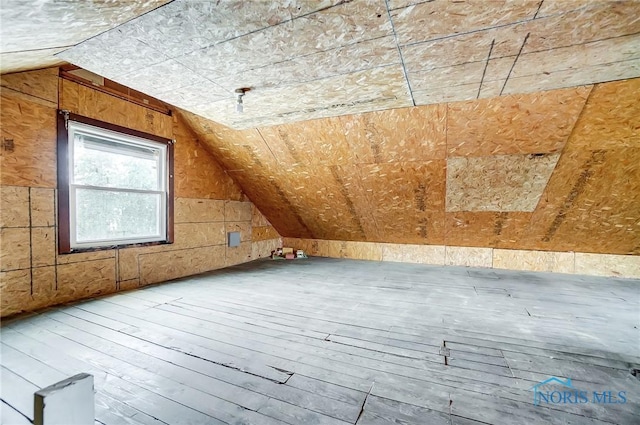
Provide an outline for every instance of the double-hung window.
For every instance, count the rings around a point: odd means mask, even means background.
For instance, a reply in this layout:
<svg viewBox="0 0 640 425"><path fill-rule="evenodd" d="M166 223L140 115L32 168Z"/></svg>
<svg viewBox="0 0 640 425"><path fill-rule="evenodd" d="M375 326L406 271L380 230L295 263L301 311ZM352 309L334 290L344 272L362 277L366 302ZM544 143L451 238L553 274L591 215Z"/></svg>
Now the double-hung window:
<svg viewBox="0 0 640 425"><path fill-rule="evenodd" d="M172 141L132 130L69 114L64 114L64 130L59 129L59 138L66 139L58 142L63 154L59 156L59 218L60 253L84 249L156 242L171 242L172 234L172 169Z"/></svg>

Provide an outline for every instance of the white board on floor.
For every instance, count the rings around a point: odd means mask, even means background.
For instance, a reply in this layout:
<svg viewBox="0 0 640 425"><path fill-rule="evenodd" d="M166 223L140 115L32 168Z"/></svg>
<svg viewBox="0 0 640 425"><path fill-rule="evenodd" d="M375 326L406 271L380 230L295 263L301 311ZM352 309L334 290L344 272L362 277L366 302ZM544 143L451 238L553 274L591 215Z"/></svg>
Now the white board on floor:
<svg viewBox="0 0 640 425"><path fill-rule="evenodd" d="M93 425L95 421L94 388L93 375L81 373L35 392L34 399L34 425Z"/></svg>

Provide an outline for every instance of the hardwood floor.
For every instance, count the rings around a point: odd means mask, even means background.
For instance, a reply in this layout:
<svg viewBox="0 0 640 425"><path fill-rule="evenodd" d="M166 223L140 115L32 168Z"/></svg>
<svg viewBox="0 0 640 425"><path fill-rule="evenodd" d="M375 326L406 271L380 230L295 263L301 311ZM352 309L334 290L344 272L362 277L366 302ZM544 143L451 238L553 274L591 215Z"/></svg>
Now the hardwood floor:
<svg viewBox="0 0 640 425"><path fill-rule="evenodd" d="M555 274L316 258L292 261L258 261L199 276L59 308L4 322L1 331L2 424L23 424L33 417L33 392L82 371L95 375L97 424L320 424L325 425L434 424L640 424L640 380L630 372L640 366L640 281ZM538 388L570 392L564 403L543 400L535 406L533 386L553 376L571 379L570 387L547 386ZM577 391L585 391L587 402L570 398ZM599 396L609 390L613 398Z"/></svg>

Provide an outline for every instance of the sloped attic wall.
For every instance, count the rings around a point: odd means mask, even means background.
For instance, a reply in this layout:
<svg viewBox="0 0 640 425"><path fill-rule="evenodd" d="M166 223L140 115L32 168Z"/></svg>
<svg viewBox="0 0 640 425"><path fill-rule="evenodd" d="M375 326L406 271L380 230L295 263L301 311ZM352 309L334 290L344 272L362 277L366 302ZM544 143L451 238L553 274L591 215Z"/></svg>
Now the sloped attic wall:
<svg viewBox="0 0 640 425"><path fill-rule="evenodd" d="M277 233L210 154L200 144L188 125L177 117L164 114L58 77L58 68L2 75L0 138L3 142L0 154L0 313L2 317L16 313L204 272L266 256L281 243ZM56 245L57 226L56 213L56 108L66 109L92 118L175 139L175 244L122 248L59 255ZM226 248L227 231L240 231L242 240L240 247Z"/></svg>
<svg viewBox="0 0 640 425"><path fill-rule="evenodd" d="M640 78L567 89L353 115L237 131L185 112L188 122L284 238L375 242L617 254L640 254Z"/></svg>

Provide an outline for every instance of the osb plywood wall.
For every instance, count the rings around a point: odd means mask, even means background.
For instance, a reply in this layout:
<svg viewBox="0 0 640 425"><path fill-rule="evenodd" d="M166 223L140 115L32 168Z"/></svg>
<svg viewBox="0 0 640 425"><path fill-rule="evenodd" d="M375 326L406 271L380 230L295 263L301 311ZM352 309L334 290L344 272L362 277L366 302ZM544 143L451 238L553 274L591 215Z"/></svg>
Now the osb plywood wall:
<svg viewBox="0 0 640 425"><path fill-rule="evenodd" d="M376 112L236 131L189 113L183 113L198 134L283 237L307 239L548 251L640 255L640 78L566 89Z"/></svg>
<svg viewBox="0 0 640 425"><path fill-rule="evenodd" d="M58 78L58 69L53 69L2 76L1 180L0 257L0 292L2 316L73 300L131 288L224 267L268 255L279 243L279 235L208 152L199 143L190 128L178 117L172 117L72 82ZM171 245L106 250L89 253L58 255L56 247L56 111L57 107L115 124L175 139L175 243ZM241 231L241 246L236 248L225 247L227 231Z"/></svg>
<svg viewBox="0 0 640 425"><path fill-rule="evenodd" d="M480 247L469 247L434 245L400 244L368 242L284 238L283 243L288 246L303 250L309 255L326 257L378 261L384 261L451 266L479 267L531 271L632 278L640 279L640 256L569 252L521 250Z"/></svg>

